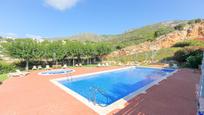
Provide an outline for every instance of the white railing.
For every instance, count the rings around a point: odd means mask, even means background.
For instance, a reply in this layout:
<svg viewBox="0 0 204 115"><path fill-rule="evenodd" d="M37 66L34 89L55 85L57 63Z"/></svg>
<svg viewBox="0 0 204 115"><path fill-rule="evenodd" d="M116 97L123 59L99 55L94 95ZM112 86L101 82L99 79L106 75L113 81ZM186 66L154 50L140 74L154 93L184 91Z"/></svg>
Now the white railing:
<svg viewBox="0 0 204 115"><path fill-rule="evenodd" d="M197 90L199 90L197 95L198 95L197 99L198 97L198 110L197 115L204 115L204 55L203 53L203 58L201 68L200 66L201 71L201 75L200 80L199 89Z"/></svg>
<svg viewBox="0 0 204 115"><path fill-rule="evenodd" d="M200 97L204 97L204 56L203 56L202 65L201 64L200 91L199 91L199 95ZM204 55L204 54L203 54Z"/></svg>

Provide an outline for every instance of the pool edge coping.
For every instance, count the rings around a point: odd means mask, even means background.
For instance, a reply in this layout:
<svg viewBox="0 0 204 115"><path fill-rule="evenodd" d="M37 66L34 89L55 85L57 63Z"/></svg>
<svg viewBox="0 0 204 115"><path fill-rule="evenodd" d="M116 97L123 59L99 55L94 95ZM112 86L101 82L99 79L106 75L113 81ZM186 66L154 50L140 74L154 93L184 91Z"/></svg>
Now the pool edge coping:
<svg viewBox="0 0 204 115"><path fill-rule="evenodd" d="M98 105L95 105L87 99L74 91L66 87L58 82L58 81L65 80L69 80L70 77L73 78L81 78L85 77L89 75L94 75L109 72L117 71L121 70L128 69L135 67L151 68L158 69L167 69L169 68L154 67L142 66L128 66L130 67L125 67L117 69L106 70L97 72L82 74L72 76L59 78L49 80L51 82L62 90L64 91L75 98L79 101L81 102L97 113L101 115L104 115L113 112L115 110L119 109L123 109L126 105L128 101L129 101L140 94L145 94L147 89L151 88L153 86L157 85L162 81L166 79L170 76L171 76L177 72L178 72L178 69L173 69L175 70L171 73L167 75L166 75L159 79L149 84L148 85L137 90L118 100L111 104L105 107L102 107Z"/></svg>

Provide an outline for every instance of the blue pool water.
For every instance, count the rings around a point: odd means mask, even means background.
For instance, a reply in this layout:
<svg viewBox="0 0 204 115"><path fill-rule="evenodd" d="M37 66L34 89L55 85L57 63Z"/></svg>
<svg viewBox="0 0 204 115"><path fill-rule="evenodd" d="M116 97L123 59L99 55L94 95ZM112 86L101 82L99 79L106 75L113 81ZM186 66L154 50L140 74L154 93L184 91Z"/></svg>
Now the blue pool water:
<svg viewBox="0 0 204 115"><path fill-rule="evenodd" d="M73 70L69 69L71 70L59 69L57 70L52 70L38 73L41 75L52 75L61 74L65 74L73 72Z"/></svg>
<svg viewBox="0 0 204 115"><path fill-rule="evenodd" d="M116 101L141 88L155 81L156 80L160 79L171 73L175 71L176 70L168 69L157 69L149 68L135 67L133 68L132 68L103 73L92 75L86 76L82 78L77 78L72 80L72 81L65 80L57 81L61 84L79 94L89 100L97 104L102 106L106 106L111 104Z"/></svg>

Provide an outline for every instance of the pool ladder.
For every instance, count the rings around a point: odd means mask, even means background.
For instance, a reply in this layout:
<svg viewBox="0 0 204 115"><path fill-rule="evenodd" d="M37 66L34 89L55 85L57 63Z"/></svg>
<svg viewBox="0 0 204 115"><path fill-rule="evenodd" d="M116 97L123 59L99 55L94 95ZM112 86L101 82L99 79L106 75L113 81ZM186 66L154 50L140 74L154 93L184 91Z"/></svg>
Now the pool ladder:
<svg viewBox="0 0 204 115"><path fill-rule="evenodd" d="M106 98L106 102L108 103L112 100L113 100L109 95L108 97L107 93L104 93L106 92L101 89L97 87L91 87L89 88L91 95L90 94L89 99L92 103L93 102L94 105L106 106L104 105L98 104L96 98L97 94L100 94Z"/></svg>
<svg viewBox="0 0 204 115"><path fill-rule="evenodd" d="M67 79L70 83L71 82L73 81L73 78L70 73L67 73L68 76Z"/></svg>

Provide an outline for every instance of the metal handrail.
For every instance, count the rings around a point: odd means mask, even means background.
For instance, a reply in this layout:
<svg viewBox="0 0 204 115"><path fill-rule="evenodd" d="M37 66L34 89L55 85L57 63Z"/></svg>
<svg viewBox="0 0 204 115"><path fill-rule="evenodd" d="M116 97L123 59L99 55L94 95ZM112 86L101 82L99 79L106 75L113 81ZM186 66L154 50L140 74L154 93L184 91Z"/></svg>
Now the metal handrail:
<svg viewBox="0 0 204 115"><path fill-rule="evenodd" d="M73 79L70 73L68 72L66 72L66 75L68 75L67 78L68 81L71 82L72 82Z"/></svg>
<svg viewBox="0 0 204 115"><path fill-rule="evenodd" d="M104 93L106 92L101 89L97 87L90 87L90 91L92 95L91 94L90 100L95 104L93 105L97 104L101 106L103 105L98 104L96 100L96 97L97 93L98 93L104 96L104 98L105 96L108 104L109 100L113 100L109 95L108 97L107 93Z"/></svg>

